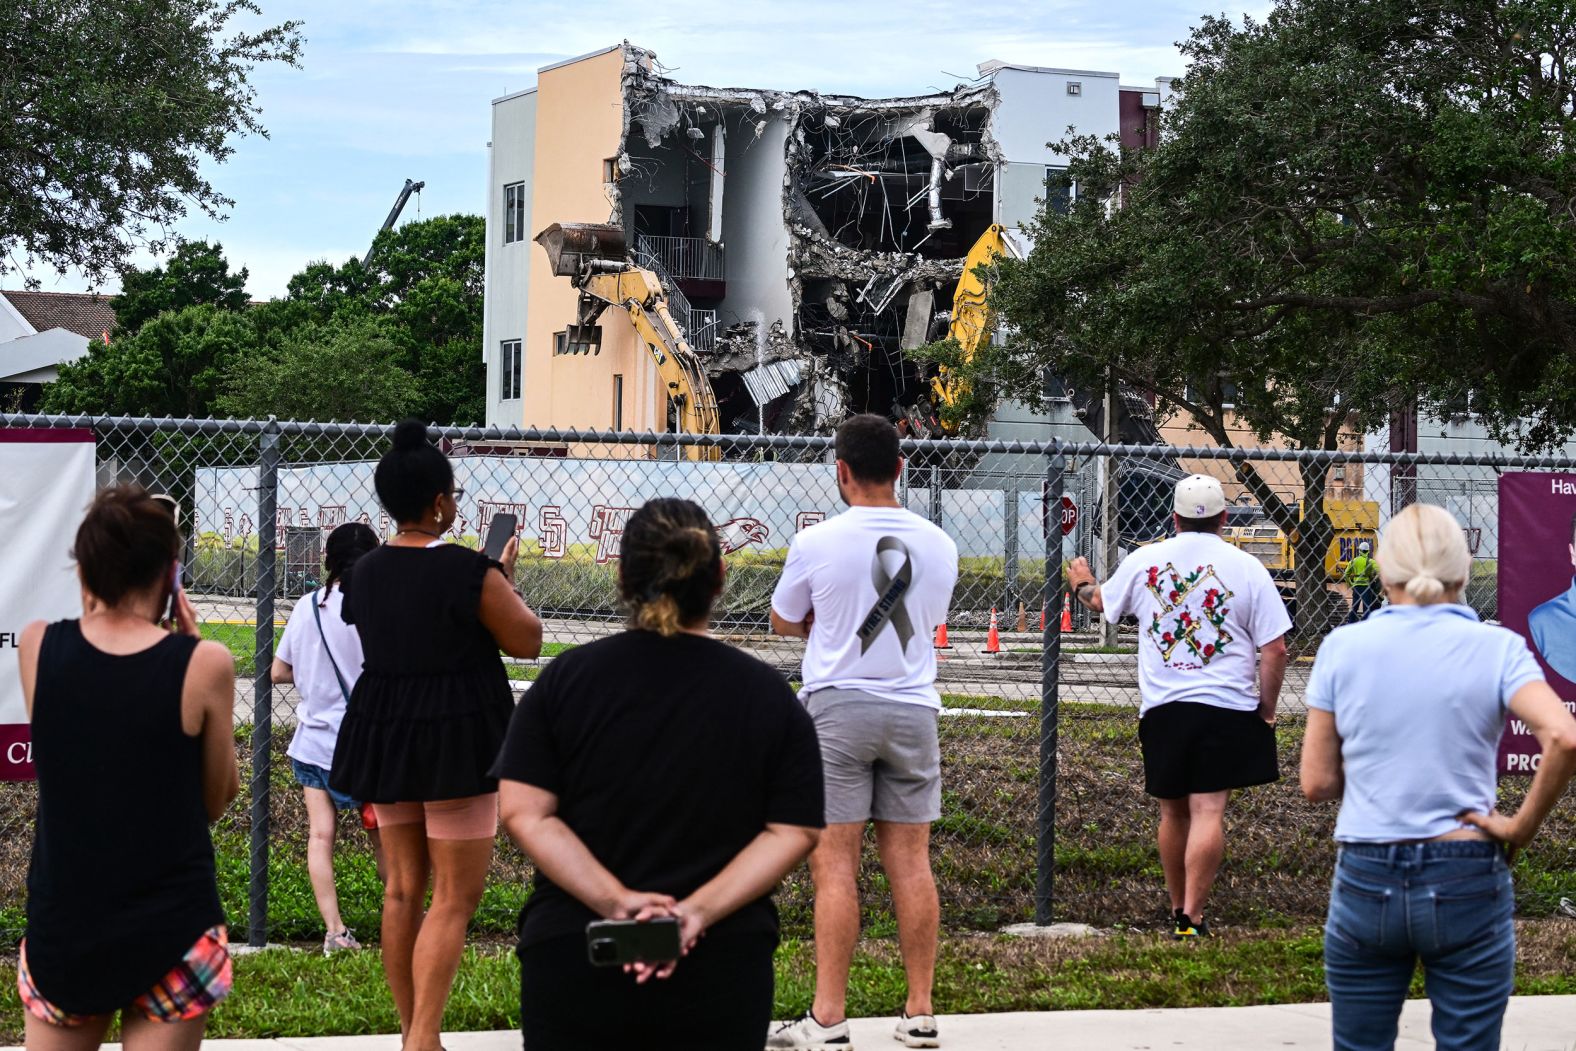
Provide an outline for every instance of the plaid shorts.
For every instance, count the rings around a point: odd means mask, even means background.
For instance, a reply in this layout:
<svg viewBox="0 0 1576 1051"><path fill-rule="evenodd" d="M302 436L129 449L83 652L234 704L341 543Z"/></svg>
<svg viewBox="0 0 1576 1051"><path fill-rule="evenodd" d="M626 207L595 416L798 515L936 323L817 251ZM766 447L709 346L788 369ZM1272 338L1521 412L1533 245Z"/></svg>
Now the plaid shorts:
<svg viewBox="0 0 1576 1051"><path fill-rule="evenodd" d="M221 925L208 929L186 954L184 958L149 991L136 998L124 1008L155 1022L175 1022L188 1021L202 1016L228 995L232 987L232 964L228 948L227 928ZM41 1021L61 1027L78 1027L89 1021L90 1017L66 1012L45 999L33 983L28 967L25 939L20 948L17 978L19 993L26 1010Z"/></svg>

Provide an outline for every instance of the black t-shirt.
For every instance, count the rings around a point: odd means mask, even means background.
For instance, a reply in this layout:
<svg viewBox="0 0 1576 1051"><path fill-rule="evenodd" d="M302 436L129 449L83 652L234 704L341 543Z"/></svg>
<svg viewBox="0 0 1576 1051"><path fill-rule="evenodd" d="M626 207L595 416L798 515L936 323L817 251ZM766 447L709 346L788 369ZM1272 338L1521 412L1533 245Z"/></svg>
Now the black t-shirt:
<svg viewBox="0 0 1576 1051"><path fill-rule="evenodd" d="M636 629L573 649L552 661L520 702L491 775L543 788L558 797L558 815L626 887L684 898L717 874L770 823L820 828L825 824L820 750L811 720L780 674L755 658L714 639L684 634L668 638ZM581 931L597 915L538 872L533 892L520 917L521 946ZM777 932L776 911L767 895L716 924L711 933Z"/></svg>

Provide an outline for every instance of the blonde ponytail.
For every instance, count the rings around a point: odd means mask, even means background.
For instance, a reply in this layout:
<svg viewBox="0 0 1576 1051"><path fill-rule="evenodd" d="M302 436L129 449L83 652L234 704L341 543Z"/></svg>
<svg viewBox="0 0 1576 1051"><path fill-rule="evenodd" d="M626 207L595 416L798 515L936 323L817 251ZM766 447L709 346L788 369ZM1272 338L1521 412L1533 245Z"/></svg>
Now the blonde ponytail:
<svg viewBox="0 0 1576 1051"><path fill-rule="evenodd" d="M1395 516L1385 529L1380 539L1377 557L1381 579L1386 586L1402 588L1419 606L1457 600L1470 575L1471 556L1463 530L1454 517L1442 507L1420 503L1409 506Z"/></svg>

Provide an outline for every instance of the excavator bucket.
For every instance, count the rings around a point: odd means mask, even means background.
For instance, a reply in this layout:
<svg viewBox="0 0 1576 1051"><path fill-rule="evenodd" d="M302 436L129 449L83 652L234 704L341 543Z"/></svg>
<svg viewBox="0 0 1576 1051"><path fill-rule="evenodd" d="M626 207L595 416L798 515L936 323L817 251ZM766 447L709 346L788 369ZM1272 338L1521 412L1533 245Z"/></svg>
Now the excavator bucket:
<svg viewBox="0 0 1576 1051"><path fill-rule="evenodd" d="M622 263L626 261L627 243L622 228L608 224L555 223L540 233L535 239L547 252L552 272L557 277L576 277L586 272L588 263L592 261Z"/></svg>

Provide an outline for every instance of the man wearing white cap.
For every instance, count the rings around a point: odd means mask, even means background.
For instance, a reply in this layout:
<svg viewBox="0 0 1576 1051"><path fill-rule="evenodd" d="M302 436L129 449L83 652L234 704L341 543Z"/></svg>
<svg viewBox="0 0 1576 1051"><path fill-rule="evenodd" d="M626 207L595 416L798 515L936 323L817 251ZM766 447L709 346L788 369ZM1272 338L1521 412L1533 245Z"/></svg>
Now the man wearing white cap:
<svg viewBox="0 0 1576 1051"><path fill-rule="evenodd" d="M1098 584L1085 559L1076 559L1068 567L1068 585L1075 599L1113 624L1130 615L1137 620L1139 638L1140 736L1147 792L1160 803L1159 849L1179 941L1209 935L1202 911L1224 855L1223 814L1231 791L1279 779L1273 726L1287 659L1284 637L1292 623L1270 575L1259 561L1221 539L1226 500L1218 479L1194 474L1177 483L1174 504L1176 536L1128 554L1105 584Z"/></svg>

